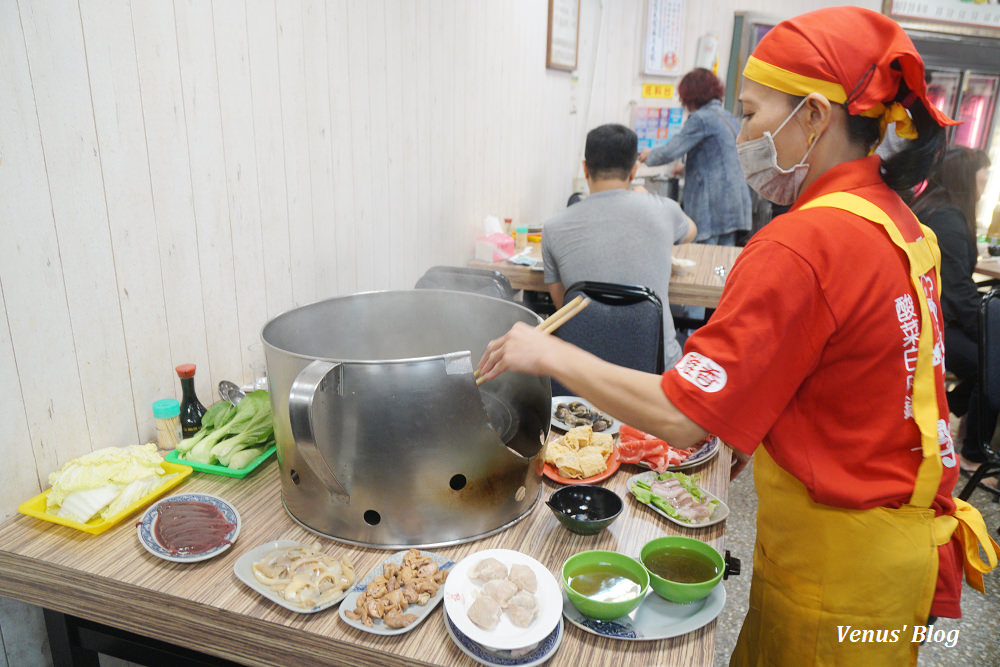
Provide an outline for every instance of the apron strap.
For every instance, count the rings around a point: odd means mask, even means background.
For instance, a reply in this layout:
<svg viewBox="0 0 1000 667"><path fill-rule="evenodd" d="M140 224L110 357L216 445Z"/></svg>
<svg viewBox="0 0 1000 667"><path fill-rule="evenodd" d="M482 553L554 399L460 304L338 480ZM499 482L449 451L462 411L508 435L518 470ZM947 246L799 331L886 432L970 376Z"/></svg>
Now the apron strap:
<svg viewBox="0 0 1000 667"><path fill-rule="evenodd" d="M935 517L934 524L935 543L940 546L949 542L954 532L958 536L963 556L963 568L967 583L981 593L985 593L982 574L990 571L997 566L1000 548L990 535L980 512L968 503L958 498L954 498L956 509L954 515L939 515ZM983 561L980 555L980 548L986 554L987 562Z"/></svg>
<svg viewBox="0 0 1000 667"><path fill-rule="evenodd" d="M940 253L934 233L922 225L923 237L913 242L906 242L895 223L882 209L860 196L844 192L838 192L819 196L798 208L830 207L847 211L884 227L893 243L904 251L908 259L911 282L917 294L920 310L920 329L917 359L912 392L912 411L921 436L922 457L909 505L922 508L930 507L936 495L942 475L939 438L939 420L934 365L936 340L934 334L936 321L931 310L937 306L929 301L927 289L931 285L928 273L934 269L936 279L932 285L940 286Z"/></svg>

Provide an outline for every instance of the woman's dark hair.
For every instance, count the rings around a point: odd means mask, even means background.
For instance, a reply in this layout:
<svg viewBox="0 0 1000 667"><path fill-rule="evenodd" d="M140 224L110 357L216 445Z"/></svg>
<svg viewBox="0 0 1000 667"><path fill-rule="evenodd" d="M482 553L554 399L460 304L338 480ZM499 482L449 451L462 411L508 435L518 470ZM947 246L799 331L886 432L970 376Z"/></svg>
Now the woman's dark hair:
<svg viewBox="0 0 1000 667"><path fill-rule="evenodd" d="M915 129L918 135L916 139L909 141L903 149L883 161L881 172L883 179L890 188L900 193L904 193L926 179L927 175L944 146L946 136L945 129L937 124L920 99L915 99L908 109ZM849 138L870 148L879 140L879 119L849 114L847 124ZM894 101L903 101L910 95L910 88L902 80Z"/></svg>
<svg viewBox="0 0 1000 667"><path fill-rule="evenodd" d="M696 68L684 75L678 86L678 96L683 106L690 110L697 110L714 99L722 99L725 93L724 87L720 80L710 70L703 68Z"/></svg>
<svg viewBox="0 0 1000 667"><path fill-rule="evenodd" d="M912 207L919 218L943 206L953 206L963 213L969 229L970 236L975 238L976 234L975 208L978 197L976 182L977 171L990 167L989 159L984 151L957 146L947 149L940 160L933 167L927 179L927 186L916 198Z"/></svg>

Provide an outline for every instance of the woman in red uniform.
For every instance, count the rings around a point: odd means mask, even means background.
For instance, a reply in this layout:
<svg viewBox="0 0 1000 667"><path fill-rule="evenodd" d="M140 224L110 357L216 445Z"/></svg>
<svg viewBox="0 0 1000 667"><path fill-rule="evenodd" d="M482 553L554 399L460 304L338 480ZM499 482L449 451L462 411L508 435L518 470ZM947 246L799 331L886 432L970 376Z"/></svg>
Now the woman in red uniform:
<svg viewBox="0 0 1000 667"><path fill-rule="evenodd" d="M616 367L523 324L487 346L479 372L488 379L507 369L549 375L617 417L680 446L691 446L711 431L733 448L740 469L755 454L754 472L759 504L750 607L731 663L769 665L915 663L920 635L913 630L933 616L958 616L963 561L970 583L982 588L981 573L995 566L997 549L975 509L950 497L958 475L944 392L942 325L938 295L940 257L935 242L896 194L922 179L942 146L943 126L954 123L926 101L923 63L906 34L887 17L855 6L818 10L778 24L762 40L747 64L740 98L744 116L739 140L742 165L750 186L772 201L793 206L751 239L734 265L715 315L687 341L684 358L660 377ZM889 122L912 142L884 164L873 150ZM990 564L980 562L979 544L985 548Z"/></svg>

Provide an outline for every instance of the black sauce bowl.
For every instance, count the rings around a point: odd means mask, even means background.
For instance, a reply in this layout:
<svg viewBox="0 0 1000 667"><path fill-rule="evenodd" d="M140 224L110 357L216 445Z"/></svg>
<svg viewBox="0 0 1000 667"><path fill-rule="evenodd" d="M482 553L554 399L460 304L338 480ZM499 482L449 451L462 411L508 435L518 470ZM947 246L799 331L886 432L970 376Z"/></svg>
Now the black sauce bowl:
<svg viewBox="0 0 1000 667"><path fill-rule="evenodd" d="M619 494L604 487L592 485L567 485L553 492L546 503L560 521L569 531L584 535L596 534L612 523L622 512L624 504Z"/></svg>

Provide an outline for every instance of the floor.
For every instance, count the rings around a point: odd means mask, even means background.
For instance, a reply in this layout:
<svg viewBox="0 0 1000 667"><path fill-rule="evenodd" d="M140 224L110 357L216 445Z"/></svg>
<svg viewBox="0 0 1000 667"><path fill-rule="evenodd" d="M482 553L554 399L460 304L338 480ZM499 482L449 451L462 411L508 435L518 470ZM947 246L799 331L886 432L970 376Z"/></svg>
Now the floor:
<svg viewBox="0 0 1000 667"><path fill-rule="evenodd" d="M959 665L975 665L979 667L1000 667L1000 571L985 575L986 595L965 586L962 599L963 619L939 619L933 626L933 632L941 638L939 642L927 643L920 649L918 667L955 667ZM741 561L742 573L726 581L727 602L717 622L715 666L727 665L747 609L751 575L757 501L751 470L749 466L729 487L730 516L726 528L726 549ZM968 501L981 512L995 540L1000 532L1000 503L994 502L995 496L982 489L976 489ZM953 493L957 495L968 479L964 475ZM947 646L949 634L954 640L954 646Z"/></svg>

